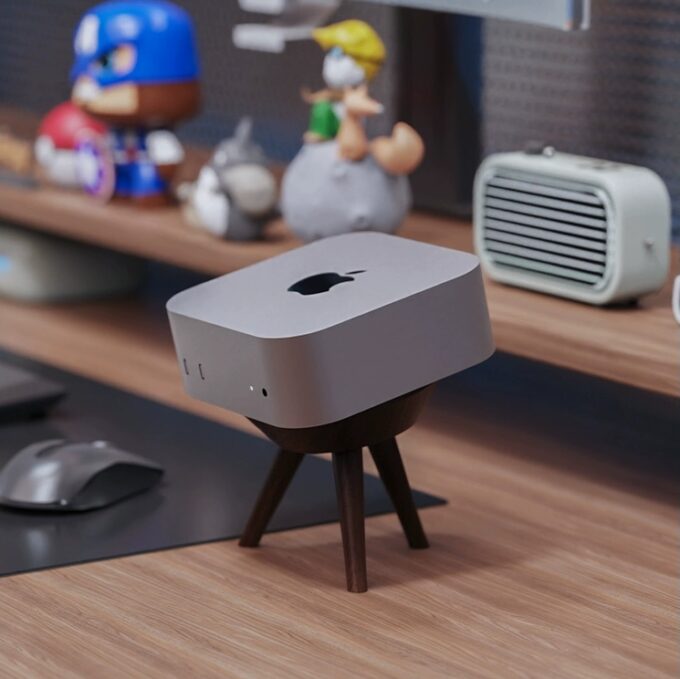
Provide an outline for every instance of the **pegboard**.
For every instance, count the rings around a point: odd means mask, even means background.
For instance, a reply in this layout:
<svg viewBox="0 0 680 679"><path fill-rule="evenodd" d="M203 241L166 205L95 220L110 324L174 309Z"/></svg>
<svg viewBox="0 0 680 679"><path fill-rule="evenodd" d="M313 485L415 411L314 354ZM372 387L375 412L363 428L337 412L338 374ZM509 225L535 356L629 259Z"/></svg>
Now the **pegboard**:
<svg viewBox="0 0 680 679"><path fill-rule="evenodd" d="M660 173L668 187L673 201L674 238L680 242L680 3L675 0L597 0L593 5L592 28L588 32L566 33L497 21L488 21L485 29L483 142L485 153L521 149L530 139L545 141L564 151L647 166Z"/></svg>
<svg viewBox="0 0 680 679"><path fill-rule="evenodd" d="M195 22L202 68L203 110L197 118L181 126L178 131L183 140L211 146L231 133L240 116L248 114L255 118L254 135L274 159L289 160L298 150L308 119L308 109L300 97L300 88L304 85L315 89L322 86L321 71L323 52L312 40L293 43L281 55L242 50L233 47L231 32L234 24L250 21L269 21L266 15L248 15L241 10L236 0L188 0L178 3L190 12ZM73 55L72 38L79 19L95 3L84 0L23 0L3 3L0 29L0 103L26 108L41 114L70 96L68 75ZM353 17L366 20L376 29L386 43L389 55L397 52L395 8L384 6L354 2L344 4L332 21ZM369 129L372 134L386 132L393 124L397 82L395 60L391 60L372 84L372 93L386 105L385 114L372 121Z"/></svg>

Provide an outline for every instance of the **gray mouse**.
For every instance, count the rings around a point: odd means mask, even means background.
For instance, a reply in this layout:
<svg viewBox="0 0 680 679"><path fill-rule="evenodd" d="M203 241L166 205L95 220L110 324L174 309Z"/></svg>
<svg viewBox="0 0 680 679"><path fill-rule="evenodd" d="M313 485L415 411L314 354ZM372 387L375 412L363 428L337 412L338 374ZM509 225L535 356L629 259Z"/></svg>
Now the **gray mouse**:
<svg viewBox="0 0 680 679"><path fill-rule="evenodd" d="M0 474L0 504L17 508L58 511L84 511L103 507L150 488L158 482L163 474L163 469L149 460L122 450L105 441L83 442L72 442L58 439L34 443L19 451L5 466Z"/></svg>

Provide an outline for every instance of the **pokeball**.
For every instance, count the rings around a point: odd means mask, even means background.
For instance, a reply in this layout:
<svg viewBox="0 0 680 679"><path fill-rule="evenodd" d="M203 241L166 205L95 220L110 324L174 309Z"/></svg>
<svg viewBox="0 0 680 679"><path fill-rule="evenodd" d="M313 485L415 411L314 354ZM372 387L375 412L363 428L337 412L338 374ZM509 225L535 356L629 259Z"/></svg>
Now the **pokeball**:
<svg viewBox="0 0 680 679"><path fill-rule="evenodd" d="M108 129L100 122L94 119L71 102L65 102L55 107L45 116L40 125L34 147L35 156L47 179L54 184L67 187L81 187L83 183L78 166L78 162L76 149L80 140L86 135L88 139L105 140Z"/></svg>

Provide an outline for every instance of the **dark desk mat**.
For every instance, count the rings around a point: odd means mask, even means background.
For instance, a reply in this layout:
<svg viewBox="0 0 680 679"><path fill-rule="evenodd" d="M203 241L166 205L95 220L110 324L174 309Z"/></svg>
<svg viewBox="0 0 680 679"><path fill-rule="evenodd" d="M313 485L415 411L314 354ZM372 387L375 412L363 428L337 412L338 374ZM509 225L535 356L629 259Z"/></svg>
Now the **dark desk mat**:
<svg viewBox="0 0 680 679"><path fill-rule="evenodd" d="M83 514L30 513L0 507L0 576L238 537L266 476L277 449L267 441L108 386L0 351L0 360L60 383L67 389L67 396L45 419L0 425L0 467L21 448L35 441L56 438L84 440L104 439L161 463L167 472L158 487L112 506ZM325 460L309 455L303 462L269 528L276 531L338 521L331 464ZM379 478L365 475L365 510L369 516L393 511ZM441 504L445 501L421 492L414 493L419 508ZM395 516L395 530L401 530Z"/></svg>

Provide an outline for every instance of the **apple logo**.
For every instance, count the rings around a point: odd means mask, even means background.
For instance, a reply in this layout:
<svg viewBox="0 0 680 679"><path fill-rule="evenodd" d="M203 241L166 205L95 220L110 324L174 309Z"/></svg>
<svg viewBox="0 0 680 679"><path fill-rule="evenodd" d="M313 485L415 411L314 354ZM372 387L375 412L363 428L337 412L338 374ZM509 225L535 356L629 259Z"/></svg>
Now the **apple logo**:
<svg viewBox="0 0 680 679"><path fill-rule="evenodd" d="M338 284L350 282L356 279L352 276L365 272L365 270L351 271L344 275L339 274L335 272L329 272L317 274L307 277L298 281L289 287L287 291L296 292L305 296L320 294L327 292L332 288Z"/></svg>

